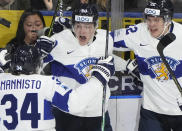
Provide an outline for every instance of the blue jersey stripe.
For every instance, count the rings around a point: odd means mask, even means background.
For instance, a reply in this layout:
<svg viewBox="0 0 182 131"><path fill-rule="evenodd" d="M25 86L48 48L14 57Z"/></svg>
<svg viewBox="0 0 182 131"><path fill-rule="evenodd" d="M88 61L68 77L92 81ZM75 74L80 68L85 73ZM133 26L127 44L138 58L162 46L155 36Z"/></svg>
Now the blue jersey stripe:
<svg viewBox="0 0 182 131"><path fill-rule="evenodd" d="M122 47L123 48L127 48L126 44L125 43L123 39L122 41L114 42L114 47L118 48Z"/></svg>
<svg viewBox="0 0 182 131"><path fill-rule="evenodd" d="M57 92L56 91L53 97L52 104L54 105L60 109L64 111L69 112L68 105L69 94L73 91L71 90L69 91L63 96Z"/></svg>
<svg viewBox="0 0 182 131"><path fill-rule="evenodd" d="M62 76L74 79L79 83L82 84L84 84L86 81L85 77L83 75L79 74L78 70L74 68L74 65L64 65L56 61L53 61L51 64L51 70L53 75L58 77Z"/></svg>
<svg viewBox="0 0 182 131"><path fill-rule="evenodd" d="M54 117L51 110L52 110L52 105L50 101L44 100L44 120L49 120L54 118Z"/></svg>

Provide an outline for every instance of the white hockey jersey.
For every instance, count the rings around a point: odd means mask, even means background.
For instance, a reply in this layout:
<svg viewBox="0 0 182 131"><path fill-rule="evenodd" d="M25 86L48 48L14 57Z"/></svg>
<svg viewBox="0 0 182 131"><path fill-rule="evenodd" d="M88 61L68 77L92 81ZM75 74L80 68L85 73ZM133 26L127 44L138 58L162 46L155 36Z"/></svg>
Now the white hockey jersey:
<svg viewBox="0 0 182 131"><path fill-rule="evenodd" d="M58 45L52 50L51 54L54 60L55 60L52 64L52 73L56 76L58 76L60 80L67 84L70 88L74 89L80 85L81 85L87 82L90 75L88 73L89 70L91 65L96 64L99 58L105 56L105 50L106 42L105 35L106 37L106 32L105 30L97 29L96 40L95 38L94 42L84 46L81 46L78 41L70 30L64 30L61 32L52 36L54 38L58 41ZM81 113L83 114L72 114L74 115L88 117L94 117L101 116L102 114L102 91L100 91L90 102L86 109ZM111 36L109 36L109 40L108 53L110 55L112 54L113 44L113 40ZM110 94L109 88L107 86L107 91L106 96L108 101ZM81 99L85 99L87 98L83 98ZM93 85L95 84L94 82ZM76 107L79 108L81 107Z"/></svg>
<svg viewBox="0 0 182 131"><path fill-rule="evenodd" d="M82 84L80 87L75 90L69 88L55 77L51 76L35 75L23 75L17 76L7 73L0 73L0 127L0 131L9 131L7 130L16 131L55 131L55 121L51 111L51 106L55 106L62 110L66 112L74 113L78 114L83 112L92 99L92 98L97 97L98 93L104 89L99 87L102 86L101 82L94 77L89 80L86 84Z"/></svg>
<svg viewBox="0 0 182 131"><path fill-rule="evenodd" d="M132 26L126 29L120 29L115 31L113 35L114 37L114 45L117 50L120 48L129 48L134 51L139 67L140 75L143 82L144 89L143 96L143 108L162 114L175 115L182 115L182 112L179 107L182 103L182 97L170 75L163 63L161 58L156 48L159 42L160 41L150 36L146 23L140 23L140 24ZM182 29L182 25L175 22L173 22L169 32L173 32L176 36L176 40L174 41L164 49L164 54L170 66L174 72L180 84L182 85L182 45L181 41L182 41L181 33Z"/></svg>

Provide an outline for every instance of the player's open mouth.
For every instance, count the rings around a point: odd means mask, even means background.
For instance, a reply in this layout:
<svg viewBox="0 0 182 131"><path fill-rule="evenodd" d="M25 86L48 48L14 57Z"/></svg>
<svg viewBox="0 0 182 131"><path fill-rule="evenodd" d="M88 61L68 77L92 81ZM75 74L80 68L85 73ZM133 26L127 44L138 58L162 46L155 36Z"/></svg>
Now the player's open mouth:
<svg viewBox="0 0 182 131"><path fill-rule="evenodd" d="M87 39L86 36L81 36L79 37L80 41L85 41Z"/></svg>
<svg viewBox="0 0 182 131"><path fill-rule="evenodd" d="M157 29L150 29L151 34L152 33L157 32Z"/></svg>

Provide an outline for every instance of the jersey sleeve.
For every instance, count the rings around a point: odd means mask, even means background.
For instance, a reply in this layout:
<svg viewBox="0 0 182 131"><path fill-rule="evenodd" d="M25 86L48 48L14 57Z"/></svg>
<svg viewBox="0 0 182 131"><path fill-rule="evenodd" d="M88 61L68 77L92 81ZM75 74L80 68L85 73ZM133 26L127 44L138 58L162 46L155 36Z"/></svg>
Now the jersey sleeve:
<svg viewBox="0 0 182 131"><path fill-rule="evenodd" d="M93 98L99 94L97 93L102 93L103 87L102 89L102 85L96 78L92 77L87 83L83 84L77 88L75 89L71 89L69 88L63 83L57 79L56 81L55 79L53 91L52 97L53 96L52 100L52 104L61 110L72 114L81 114Z"/></svg>
<svg viewBox="0 0 182 131"><path fill-rule="evenodd" d="M81 113L85 110L92 100L93 99L97 97L99 95L97 94L102 94L103 90L103 86L100 82L99 80L98 80L94 77L92 77L87 83L82 85L78 88L74 89L70 95L68 103L69 107L69 112L72 114L78 114L76 115L83 114Z"/></svg>
<svg viewBox="0 0 182 131"><path fill-rule="evenodd" d="M134 50L136 46L136 43L138 43L138 40L139 36L138 36L140 31L139 28L140 30L140 25L131 25L133 26L129 26L128 28L123 28L116 30L112 32L111 33L112 36L114 40L114 50L119 51L127 51Z"/></svg>

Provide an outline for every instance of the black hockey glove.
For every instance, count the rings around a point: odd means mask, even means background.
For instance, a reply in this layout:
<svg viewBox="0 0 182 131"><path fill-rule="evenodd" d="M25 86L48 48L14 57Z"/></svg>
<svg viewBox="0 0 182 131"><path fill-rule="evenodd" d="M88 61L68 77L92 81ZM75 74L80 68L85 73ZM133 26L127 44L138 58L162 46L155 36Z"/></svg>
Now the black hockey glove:
<svg viewBox="0 0 182 131"><path fill-rule="evenodd" d="M57 44L57 41L52 38L50 38L46 36L40 36L42 37L38 38L36 43L35 46L36 47L39 49L40 53L43 58L47 56Z"/></svg>
<svg viewBox="0 0 182 131"><path fill-rule="evenodd" d="M138 65L136 59L131 60L130 58L127 62L128 62L126 67L127 71L128 74L132 76L133 76L133 83L137 86L143 87L143 83L140 78L138 67Z"/></svg>
<svg viewBox="0 0 182 131"><path fill-rule="evenodd" d="M93 65L92 69L90 71L91 76L93 76L97 78L103 85L103 86L107 86L106 85L112 75L114 74L115 70L114 64L114 60L112 56L109 56L109 57L103 60L99 60L97 64L95 65Z"/></svg>
<svg viewBox="0 0 182 131"><path fill-rule="evenodd" d="M71 29L70 19L61 17L58 17L58 19L57 17L53 26L53 33L58 33L65 29Z"/></svg>
<svg viewBox="0 0 182 131"><path fill-rule="evenodd" d="M129 59L127 64L126 67L128 74L130 74L134 77L136 77L139 81L140 79L139 70L138 69L138 65L136 59L130 60L132 59Z"/></svg>

